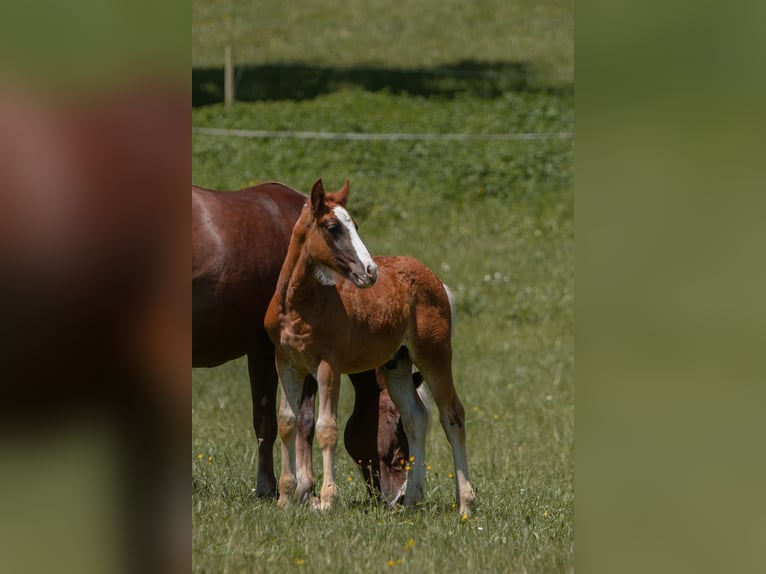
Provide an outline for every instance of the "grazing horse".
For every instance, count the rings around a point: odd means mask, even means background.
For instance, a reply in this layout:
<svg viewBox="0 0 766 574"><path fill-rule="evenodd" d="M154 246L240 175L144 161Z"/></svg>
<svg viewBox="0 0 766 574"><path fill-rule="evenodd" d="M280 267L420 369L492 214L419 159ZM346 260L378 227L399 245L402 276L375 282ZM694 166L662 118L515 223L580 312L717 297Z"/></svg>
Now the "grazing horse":
<svg viewBox="0 0 766 574"><path fill-rule="evenodd" d="M265 183L234 192L221 192L192 187L192 342L193 367L214 367L241 356L247 355L253 414L253 424L258 443L257 497L275 497L276 491L273 457L273 446L277 435L276 402L277 376L274 360L274 348L263 326L264 315L274 290L287 249L292 229L307 199L305 195L279 183ZM401 430L398 411L384 388L378 386L375 370L351 375L356 391L354 413L346 428L347 450L361 468L369 492L394 504L400 497L407 477L400 466L392 463L408 456L407 442ZM311 460L316 382L312 377L306 377L299 411L298 454L306 471L306 480L313 485Z"/></svg>
<svg viewBox="0 0 766 574"><path fill-rule="evenodd" d="M390 398L381 369L348 375L355 389L355 399L353 411L347 422L344 435L344 443L348 452L359 466L369 490L373 493L380 492L382 497L393 506L402 500L407 481L408 441L403 429L399 410ZM416 371L412 376L414 385L421 394L422 374ZM373 453L374 457L370 460L369 455L375 443L378 449ZM373 423L377 419L377 426Z"/></svg>
<svg viewBox="0 0 766 574"><path fill-rule="evenodd" d="M295 226L273 298L266 313L265 326L276 348L276 362L281 388L279 423L282 451L279 505L305 500L308 487L296 456L296 432L302 384L309 373L318 381L319 401L316 431L323 458L323 482L320 495L320 509L330 509L339 495L335 477L334 458L338 437L337 414L341 373L356 373L384 364L381 372L390 395L400 409L412 460L403 503L411 507L424 498L426 409L412 383L412 363L417 366L433 395L442 425L453 452L458 509L465 516L474 510L475 494L470 482L465 442L464 409L456 393L451 369L453 309L450 293L434 273L417 260L407 257L371 257L358 234L355 224L345 208L348 192L348 180L338 192L326 194L320 179L313 185L309 204L303 210Z"/></svg>

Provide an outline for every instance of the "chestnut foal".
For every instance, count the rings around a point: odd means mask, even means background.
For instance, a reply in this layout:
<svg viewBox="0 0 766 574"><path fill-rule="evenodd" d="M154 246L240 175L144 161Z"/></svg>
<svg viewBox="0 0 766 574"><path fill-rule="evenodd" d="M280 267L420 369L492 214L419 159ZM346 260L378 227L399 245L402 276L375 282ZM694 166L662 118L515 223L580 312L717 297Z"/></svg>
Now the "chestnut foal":
<svg viewBox="0 0 766 574"><path fill-rule="evenodd" d="M423 263L408 257L371 257L345 207L348 193L348 180L337 193L325 193L321 180L314 183L309 200L295 225L276 289L265 316L265 327L276 348L276 365L282 388L278 419L282 450L279 502L281 506L293 501L306 502L310 486L305 478L306 470L296 468L296 429L304 377L311 373L318 382L319 400L316 434L323 458L323 481L320 498L320 509L330 509L339 495L335 477L334 457L338 439L337 412L341 373L357 373L385 364L382 371L389 393L400 410L413 464L409 473L403 501L406 507L415 505L424 498L426 410L412 382L412 363L419 368L439 410L439 418L453 452L458 510L462 515L473 512L476 496L470 482L465 443L464 410L454 388L451 365L452 302L448 289Z"/></svg>

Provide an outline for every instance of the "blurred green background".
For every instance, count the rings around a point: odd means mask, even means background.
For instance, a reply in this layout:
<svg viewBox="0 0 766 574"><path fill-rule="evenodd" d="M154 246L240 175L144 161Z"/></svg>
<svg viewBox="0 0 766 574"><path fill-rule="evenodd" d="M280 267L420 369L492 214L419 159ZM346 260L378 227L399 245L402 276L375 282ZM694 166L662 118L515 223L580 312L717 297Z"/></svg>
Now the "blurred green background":
<svg viewBox="0 0 766 574"><path fill-rule="evenodd" d="M584 572L763 572L764 562L760 541L764 539L763 438L766 434L763 342L766 331L763 215L764 211L763 138L764 112L763 35L758 29L765 15L763 5L749 2L597 3L577 4L577 158L576 167L577 305L577 441L577 566Z"/></svg>

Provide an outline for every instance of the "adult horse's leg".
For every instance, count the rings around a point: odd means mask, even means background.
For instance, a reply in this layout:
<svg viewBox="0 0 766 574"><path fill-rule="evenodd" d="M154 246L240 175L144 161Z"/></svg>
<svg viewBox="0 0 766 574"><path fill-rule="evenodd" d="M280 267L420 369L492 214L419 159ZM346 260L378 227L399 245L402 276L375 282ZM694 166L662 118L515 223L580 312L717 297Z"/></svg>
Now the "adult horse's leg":
<svg viewBox="0 0 766 574"><path fill-rule="evenodd" d="M412 362L406 347L401 347L397 353L383 368L383 373L390 396L401 412L401 421L407 438L410 456L406 464L410 467L408 472L404 497L404 505L410 507L423 500L425 488L425 442L428 425L428 412L416 389L412 376Z"/></svg>
<svg viewBox="0 0 766 574"><path fill-rule="evenodd" d="M274 469L273 448L277 433L276 406L276 394L278 379L273 357L261 357L252 352L247 355L253 414L253 424L258 444L258 463L256 489L256 496L263 498L275 498L277 489Z"/></svg>
<svg viewBox="0 0 766 574"><path fill-rule="evenodd" d="M313 502L314 496L314 484L312 448L313 444L315 418L314 413L317 388L317 382L310 374L304 378L298 415L296 445L297 483L297 490L302 493Z"/></svg>
<svg viewBox="0 0 766 574"><path fill-rule="evenodd" d="M281 359L277 353L276 362L280 385L280 398L278 422L282 453L281 468L279 483L279 505L284 506L295 500L302 502L306 493L298 490L298 483L296 473L296 443L301 395L305 373L299 373L289 362Z"/></svg>
<svg viewBox="0 0 766 574"><path fill-rule="evenodd" d="M375 371L365 371L360 373L350 374L349 378L355 390L355 397L353 411L346 424L344 435L344 441L347 451L360 467L367 488L370 495L376 498L380 496L382 492L380 478L380 460L378 452L378 439L380 390L377 383ZM390 437L381 437L384 441L391 442Z"/></svg>
<svg viewBox="0 0 766 574"><path fill-rule="evenodd" d="M316 430L318 445L322 451L323 463L323 481L320 496L320 510L329 510L336 502L339 496L339 491L337 486L334 461L338 439L338 429L337 416L340 382L340 371L323 360L319 365L317 372L317 378L319 397L319 403Z"/></svg>
<svg viewBox="0 0 766 574"><path fill-rule="evenodd" d="M407 472L404 467L409 458L408 441L402 426L399 412L386 387L384 367L373 370L348 375L355 389L355 399L353 412L346 425L344 439L346 449L359 466L371 497L383 500L392 505L398 503L404 495L407 478ZM419 372L412 375L412 384L417 388L422 379Z"/></svg>

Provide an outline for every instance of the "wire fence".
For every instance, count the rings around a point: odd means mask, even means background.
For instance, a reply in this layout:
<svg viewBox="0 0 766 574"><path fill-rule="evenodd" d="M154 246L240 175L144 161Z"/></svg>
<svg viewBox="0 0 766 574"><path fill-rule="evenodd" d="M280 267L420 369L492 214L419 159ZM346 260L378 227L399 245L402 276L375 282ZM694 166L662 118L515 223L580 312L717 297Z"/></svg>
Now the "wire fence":
<svg viewBox="0 0 766 574"><path fill-rule="evenodd" d="M192 127L192 134L199 135L227 137L273 139L332 140L363 141L507 141L534 141L554 139L571 139L574 135L570 132L549 132L472 134L458 133L372 133L348 132L283 131L211 128L196 128Z"/></svg>

